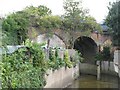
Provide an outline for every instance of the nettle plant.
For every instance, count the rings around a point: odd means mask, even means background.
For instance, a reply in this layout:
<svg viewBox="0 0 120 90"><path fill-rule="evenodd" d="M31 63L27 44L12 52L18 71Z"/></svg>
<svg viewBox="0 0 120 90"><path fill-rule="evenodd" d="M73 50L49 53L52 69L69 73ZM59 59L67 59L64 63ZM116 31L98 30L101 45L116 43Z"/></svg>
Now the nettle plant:
<svg viewBox="0 0 120 90"><path fill-rule="evenodd" d="M25 47L23 48L18 49L18 50L11 54L7 55L8 54L3 55L2 60L3 58L2 63L2 88L41 88L45 86L46 82L44 77L47 69L48 67L47 68L47 63L45 59L45 56L41 48L40 47L42 46L36 43L32 43L28 40L26 40L25 45Z"/></svg>

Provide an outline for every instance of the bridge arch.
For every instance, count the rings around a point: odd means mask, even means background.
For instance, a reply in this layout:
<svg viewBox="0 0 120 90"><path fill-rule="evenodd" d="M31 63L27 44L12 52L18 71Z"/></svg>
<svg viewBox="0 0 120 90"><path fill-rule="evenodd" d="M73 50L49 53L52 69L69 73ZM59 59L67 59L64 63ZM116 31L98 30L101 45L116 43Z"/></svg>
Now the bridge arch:
<svg viewBox="0 0 120 90"><path fill-rule="evenodd" d="M98 48L96 43L92 38L85 36L80 36L82 37L78 37L74 42L74 49L75 49L79 52L81 52L84 59L84 61L82 62L88 63L95 64L95 57L94 59L96 52L97 54Z"/></svg>

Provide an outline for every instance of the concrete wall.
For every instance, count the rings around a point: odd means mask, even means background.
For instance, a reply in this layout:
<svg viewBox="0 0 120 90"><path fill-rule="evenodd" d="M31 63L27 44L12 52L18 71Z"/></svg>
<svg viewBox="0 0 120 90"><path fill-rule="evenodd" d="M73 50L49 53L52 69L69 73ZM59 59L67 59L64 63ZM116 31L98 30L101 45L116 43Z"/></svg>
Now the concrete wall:
<svg viewBox="0 0 120 90"><path fill-rule="evenodd" d="M48 77L46 74L45 76L47 83L45 87L43 88L63 88L67 86L72 83L72 81L76 79L79 75L79 65L75 66L77 67L67 68L65 70L65 67L63 67L58 70L52 71L53 70L49 70L47 71Z"/></svg>
<svg viewBox="0 0 120 90"><path fill-rule="evenodd" d="M110 63L107 61L102 61L101 64L101 73L113 75L116 75L117 76L116 70L115 72L114 62L111 61Z"/></svg>
<svg viewBox="0 0 120 90"><path fill-rule="evenodd" d="M71 68L67 68L63 67L59 69L54 71L50 70L48 70L45 76L47 83L45 87L46 88L62 88L67 86L73 82L73 80L74 80L79 77L79 64L75 65L77 66ZM70 55L72 57L75 53L76 51L73 49L65 49L68 50L69 57ZM59 57L62 58L63 58L65 50L59 50Z"/></svg>
<svg viewBox="0 0 120 90"><path fill-rule="evenodd" d="M113 59L114 63L114 66L115 70L119 75L120 78L120 50L115 50L114 53L114 61Z"/></svg>
<svg viewBox="0 0 120 90"><path fill-rule="evenodd" d="M97 65L86 63L80 63L80 73L83 74L98 75L97 74Z"/></svg>
<svg viewBox="0 0 120 90"><path fill-rule="evenodd" d="M86 63L80 63L80 73L83 74L97 75L97 65ZM107 63L109 62L107 61L102 61L101 64L101 73L104 74L117 75L117 73L115 71L114 62Z"/></svg>

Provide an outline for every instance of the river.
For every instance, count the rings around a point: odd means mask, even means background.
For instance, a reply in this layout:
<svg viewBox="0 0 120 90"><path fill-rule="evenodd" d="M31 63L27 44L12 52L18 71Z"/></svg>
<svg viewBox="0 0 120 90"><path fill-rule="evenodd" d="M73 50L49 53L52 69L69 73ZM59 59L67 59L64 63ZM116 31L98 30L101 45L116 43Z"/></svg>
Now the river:
<svg viewBox="0 0 120 90"><path fill-rule="evenodd" d="M105 75L102 75L101 80L97 81L99 80L96 80L96 76L92 75L82 75L76 80L72 83L73 84L67 87L68 88L120 88L120 83L118 83L118 77L117 76L113 76L107 75L103 74Z"/></svg>

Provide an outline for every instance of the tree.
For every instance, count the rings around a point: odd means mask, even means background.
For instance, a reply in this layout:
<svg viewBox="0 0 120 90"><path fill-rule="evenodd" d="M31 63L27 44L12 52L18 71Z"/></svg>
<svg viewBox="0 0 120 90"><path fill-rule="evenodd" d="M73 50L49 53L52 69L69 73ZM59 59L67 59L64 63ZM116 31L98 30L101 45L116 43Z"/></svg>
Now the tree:
<svg viewBox="0 0 120 90"><path fill-rule="evenodd" d="M2 42L2 19L0 17L0 42ZM0 43L0 46L2 46L2 43Z"/></svg>
<svg viewBox="0 0 120 90"><path fill-rule="evenodd" d="M27 27L29 23L28 14L24 12L20 11L15 13L14 13L10 15L4 20L2 24L2 28L4 32L8 33L8 37L12 37L12 43L9 44L20 44L24 41L26 40L27 36Z"/></svg>
<svg viewBox="0 0 120 90"><path fill-rule="evenodd" d="M62 29L67 31L68 32L70 36L69 37L68 44L69 42L69 47L66 48L72 48L73 46L73 34L72 36L74 30L75 31L80 30L81 25L81 21L83 21L83 19L85 16L85 11L81 8L83 7L79 7L81 3L80 1L69 0L65 0L64 3L64 7L63 5L65 12L65 14L63 16L63 22Z"/></svg>
<svg viewBox="0 0 120 90"><path fill-rule="evenodd" d="M12 14L11 14L5 19L4 20L2 24L2 28L4 32L6 32L8 37L13 37L11 38L12 42L8 44L12 44L14 45L16 44L20 44L24 42L28 37L28 29L31 25L32 28L33 26L37 27L38 24L40 19L46 16L46 15L50 15L51 14L51 10L45 6L39 5L41 6L36 7L30 6L31 7L26 7L24 10L16 12Z"/></svg>
<svg viewBox="0 0 120 90"><path fill-rule="evenodd" d="M96 30L100 33L101 32L101 28L100 24L97 23L94 17L90 16L86 16L83 23L82 32L85 32L86 36L87 35L94 31L95 30ZM87 33L86 34L86 32L87 32Z"/></svg>
<svg viewBox="0 0 120 90"><path fill-rule="evenodd" d="M120 37L119 39L120 33L120 29L119 31L120 27L120 8L119 10L120 6L120 1L116 2L115 2L111 4L111 2L109 8L108 6L109 12L106 18L105 22L108 26L110 28L110 32L112 37L113 46L120 46Z"/></svg>
<svg viewBox="0 0 120 90"><path fill-rule="evenodd" d="M52 13L50 9L45 6L41 5L37 7L32 6L28 7L26 7L23 11L27 13L31 16L41 16L42 17L46 15L50 15Z"/></svg>
<svg viewBox="0 0 120 90"><path fill-rule="evenodd" d="M67 31L68 32L70 36L68 41L69 45L69 48L73 48L74 40L73 34L75 34L72 32L81 31L82 34L84 31L84 36L87 32L87 35L91 33L91 31L96 30L100 30L100 25L98 25L96 21L93 17L89 16L88 15L88 11L87 9L83 9L82 4L81 6L82 2L81 1L69 0L65 0L64 3L64 7L63 5L65 12L65 14L63 16L63 22L62 29Z"/></svg>
<svg viewBox="0 0 120 90"><path fill-rule="evenodd" d="M81 25L80 24L84 19L87 12L88 14L88 10L83 10L83 8L78 6L82 5L81 4L81 2L79 1L70 0L66 0L64 3L64 6L63 6L65 10L65 14L63 15L64 19L64 23L66 27L66 29L71 30L79 30L79 29Z"/></svg>
<svg viewBox="0 0 120 90"><path fill-rule="evenodd" d="M39 19L38 21L38 25L40 29L41 30L45 30L49 32L50 31L51 33L51 30L60 28L62 22L60 17L58 16L54 16L50 15L52 16L45 16Z"/></svg>
<svg viewBox="0 0 120 90"><path fill-rule="evenodd" d="M110 61L112 61L111 52L110 51L110 47L106 46L104 46L103 49L103 51L99 52L95 55L95 59L96 61L100 61L100 65L101 67L101 62L104 61L108 61L108 65L110 68ZM109 71L109 68L108 69Z"/></svg>

